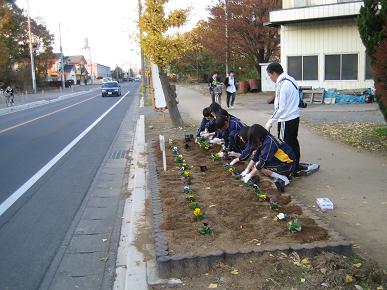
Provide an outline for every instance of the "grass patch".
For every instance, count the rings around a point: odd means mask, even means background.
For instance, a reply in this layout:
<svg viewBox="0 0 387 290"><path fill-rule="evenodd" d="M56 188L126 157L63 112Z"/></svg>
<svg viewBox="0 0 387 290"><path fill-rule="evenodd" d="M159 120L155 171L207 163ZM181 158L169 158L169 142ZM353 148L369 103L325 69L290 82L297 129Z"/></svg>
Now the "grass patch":
<svg viewBox="0 0 387 290"><path fill-rule="evenodd" d="M351 122L347 123L341 122L335 122L331 123L309 124L313 130L327 137L349 144L357 149L372 152L379 152L387 155L387 126L368 122Z"/></svg>
<svg viewBox="0 0 387 290"><path fill-rule="evenodd" d="M384 126L376 128L373 130L373 132L376 136L383 137L387 137L387 126Z"/></svg>

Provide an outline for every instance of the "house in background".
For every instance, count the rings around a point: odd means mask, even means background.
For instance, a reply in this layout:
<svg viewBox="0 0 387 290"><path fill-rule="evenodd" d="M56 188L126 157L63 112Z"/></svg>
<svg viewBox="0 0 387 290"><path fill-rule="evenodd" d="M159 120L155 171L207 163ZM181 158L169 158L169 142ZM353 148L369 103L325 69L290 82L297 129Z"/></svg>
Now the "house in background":
<svg viewBox="0 0 387 290"><path fill-rule="evenodd" d="M369 59L365 52L365 48L360 38L356 22L356 18L359 14L363 1L334 0L282 0L282 9L270 12L270 26L280 27L281 44L281 63L285 71L296 79L301 86L311 86L315 88L319 87L327 89L360 89L373 87L372 73Z"/></svg>
<svg viewBox="0 0 387 290"><path fill-rule="evenodd" d="M67 65L71 65L75 67L75 71L76 79L75 84L80 85L85 85L89 76L88 74L88 70L86 68L86 61L83 55L76 55L74 56L67 56L66 59L66 63Z"/></svg>
<svg viewBox="0 0 387 290"><path fill-rule="evenodd" d="M87 63L86 66L86 68L94 83L101 83L102 85L102 79L106 77L111 77L111 70L109 66L102 65L97 63L91 63L93 64Z"/></svg>
<svg viewBox="0 0 387 290"><path fill-rule="evenodd" d="M54 53L53 55L53 59L52 61L53 63L49 68L47 72L47 81L52 82L61 81L61 58L62 54L60 53ZM67 63L65 62L64 62L65 64Z"/></svg>
<svg viewBox="0 0 387 290"><path fill-rule="evenodd" d="M65 65L64 68L65 82L71 81L72 84L76 84L77 82L77 80L76 69L74 65Z"/></svg>

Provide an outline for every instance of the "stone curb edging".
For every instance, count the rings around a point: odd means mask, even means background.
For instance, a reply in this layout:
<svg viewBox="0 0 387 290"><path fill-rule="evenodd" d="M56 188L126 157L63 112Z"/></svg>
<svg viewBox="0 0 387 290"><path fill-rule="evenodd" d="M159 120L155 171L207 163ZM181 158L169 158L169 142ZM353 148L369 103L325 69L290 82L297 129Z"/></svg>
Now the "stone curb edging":
<svg viewBox="0 0 387 290"><path fill-rule="evenodd" d="M164 232L160 227L163 220L163 214L159 189L159 184L154 157L153 151L150 144L148 144L148 167L151 197L152 227L155 243L155 252L157 265L160 277L164 278L173 277L191 276L194 274L203 274L209 271L214 264L221 262L234 263L236 259L241 257L246 258L264 254L268 252L281 252L290 253L294 251L302 255L311 256L323 251L335 252L348 255L352 253L352 243L342 235L331 228L316 215L292 197L291 205L296 205L302 208L303 214L308 217L314 220L316 224L327 231L328 235L332 240L326 241L320 241L303 244L298 244L294 243L286 245L264 246L256 250L242 250L234 252L221 251L221 250L210 253L208 255L186 256L169 255L169 250L168 241Z"/></svg>

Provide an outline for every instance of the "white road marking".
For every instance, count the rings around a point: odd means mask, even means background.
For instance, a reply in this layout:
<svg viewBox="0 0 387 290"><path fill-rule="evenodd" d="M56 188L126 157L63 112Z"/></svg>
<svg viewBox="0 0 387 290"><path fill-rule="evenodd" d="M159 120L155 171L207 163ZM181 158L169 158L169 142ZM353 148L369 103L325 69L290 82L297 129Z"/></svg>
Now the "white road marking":
<svg viewBox="0 0 387 290"><path fill-rule="evenodd" d="M129 94L129 91L122 97L112 106L79 135L64 148L53 158L27 181L18 189L7 198L4 202L0 204L0 216L2 215L27 191L46 173L65 155L83 138L108 114L122 101L125 96Z"/></svg>

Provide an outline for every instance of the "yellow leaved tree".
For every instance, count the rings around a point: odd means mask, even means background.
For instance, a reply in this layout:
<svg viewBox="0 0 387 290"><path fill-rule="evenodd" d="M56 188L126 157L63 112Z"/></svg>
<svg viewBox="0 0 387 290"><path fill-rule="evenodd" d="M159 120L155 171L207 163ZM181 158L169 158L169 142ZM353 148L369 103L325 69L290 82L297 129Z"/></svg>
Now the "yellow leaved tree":
<svg viewBox="0 0 387 290"><path fill-rule="evenodd" d="M139 21L140 37L140 43L145 55L150 61L158 66L160 78L170 116L172 123L176 126L183 126L184 124L178 109L174 91L170 86L166 71L171 62L179 59L185 53L195 48L191 39L185 35L168 33L168 29L179 27L185 24L188 14L188 9L177 9L166 15L164 11L164 6L169 0L145 0L145 9Z"/></svg>

